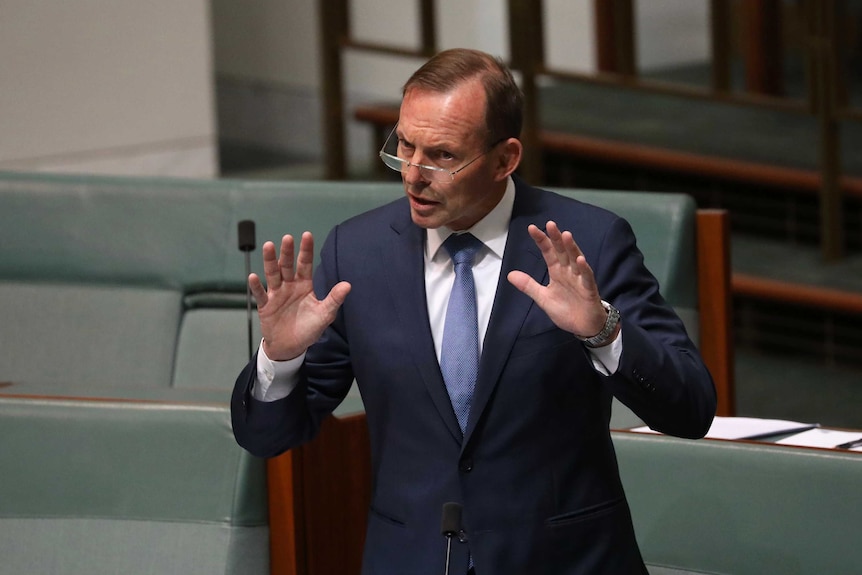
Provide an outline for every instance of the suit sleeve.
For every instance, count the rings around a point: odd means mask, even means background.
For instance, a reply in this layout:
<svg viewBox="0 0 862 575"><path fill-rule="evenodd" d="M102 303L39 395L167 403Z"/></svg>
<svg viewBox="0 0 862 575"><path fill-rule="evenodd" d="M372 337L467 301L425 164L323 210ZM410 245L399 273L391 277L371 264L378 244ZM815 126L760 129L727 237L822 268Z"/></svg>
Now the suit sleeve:
<svg viewBox="0 0 862 575"><path fill-rule="evenodd" d="M240 445L254 455L262 457L273 457L312 439L318 432L322 421L335 410L347 394L353 381L346 340L343 336L343 315L340 311L335 322L327 328L319 340L307 351L305 360L299 370L297 385L287 396L275 401L261 401L253 397L252 390L257 369L257 353L236 379L231 402L232 424L235 438ZM335 249L337 228L327 238L321 253L322 262L315 271L314 286L318 298L323 297L338 281Z"/></svg>
<svg viewBox="0 0 862 575"><path fill-rule="evenodd" d="M592 264L601 297L620 309L624 334L623 348L618 371L604 379L612 393L654 430L679 437L698 438L706 434L712 422L716 408L716 395L713 381L698 351L688 336L682 322L660 294L657 281L646 268L629 224L623 218L615 218L600 244L599 253Z"/></svg>

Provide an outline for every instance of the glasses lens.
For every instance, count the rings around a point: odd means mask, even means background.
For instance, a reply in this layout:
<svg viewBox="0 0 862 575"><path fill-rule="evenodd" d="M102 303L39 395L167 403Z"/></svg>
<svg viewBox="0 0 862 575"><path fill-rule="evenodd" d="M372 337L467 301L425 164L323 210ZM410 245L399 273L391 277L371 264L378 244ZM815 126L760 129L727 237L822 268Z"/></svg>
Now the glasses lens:
<svg viewBox="0 0 862 575"><path fill-rule="evenodd" d="M438 183L450 183L454 180L452 174L447 170L439 168L415 164L409 164L406 160L402 159L383 151L379 153L381 159L387 167L395 171L403 173L407 172L410 166L414 166L419 170L421 178L427 181Z"/></svg>
<svg viewBox="0 0 862 575"><path fill-rule="evenodd" d="M403 172L406 166L406 162L396 157L385 152L381 151L379 155L384 164L391 169L398 172Z"/></svg>

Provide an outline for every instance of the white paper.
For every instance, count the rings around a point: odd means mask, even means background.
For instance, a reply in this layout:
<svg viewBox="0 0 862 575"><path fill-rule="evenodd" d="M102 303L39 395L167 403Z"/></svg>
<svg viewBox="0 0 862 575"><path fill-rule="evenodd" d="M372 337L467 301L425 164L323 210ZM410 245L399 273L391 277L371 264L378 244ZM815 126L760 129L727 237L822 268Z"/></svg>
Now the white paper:
<svg viewBox="0 0 862 575"><path fill-rule="evenodd" d="M711 426L705 437L717 439L751 439L810 429L818 424L816 424L785 420L742 417L720 417L715 417ZM637 432L656 433L648 427L640 427L631 430Z"/></svg>
<svg viewBox="0 0 862 575"><path fill-rule="evenodd" d="M862 438L862 431L844 431L819 428L806 431L783 439L776 442L775 444L826 448L834 448L842 444ZM848 450L862 452L862 446Z"/></svg>

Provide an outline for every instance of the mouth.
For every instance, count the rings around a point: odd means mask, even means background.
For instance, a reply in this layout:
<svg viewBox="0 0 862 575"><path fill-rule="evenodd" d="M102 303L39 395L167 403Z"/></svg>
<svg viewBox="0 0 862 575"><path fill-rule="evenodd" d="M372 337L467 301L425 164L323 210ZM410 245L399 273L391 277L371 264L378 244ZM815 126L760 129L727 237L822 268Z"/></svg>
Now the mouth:
<svg viewBox="0 0 862 575"><path fill-rule="evenodd" d="M434 206L439 205L439 202L426 198L407 193L411 204L415 208L429 208Z"/></svg>

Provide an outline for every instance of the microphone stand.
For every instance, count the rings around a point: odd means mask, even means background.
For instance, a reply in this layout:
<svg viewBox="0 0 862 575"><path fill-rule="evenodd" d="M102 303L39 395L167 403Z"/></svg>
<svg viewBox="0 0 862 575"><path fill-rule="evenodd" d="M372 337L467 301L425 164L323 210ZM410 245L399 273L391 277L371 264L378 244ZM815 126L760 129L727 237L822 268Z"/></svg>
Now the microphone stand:
<svg viewBox="0 0 862 575"><path fill-rule="evenodd" d="M249 359L251 359L253 355L253 326L251 306L251 288L246 280L246 300L247 322L247 331L248 351ZM247 279L251 272L250 251L245 251L245 276Z"/></svg>
<svg viewBox="0 0 862 575"><path fill-rule="evenodd" d="M447 539L446 561L445 566L444 575L449 575L450 560L452 537L458 533L461 528L462 505L456 502L448 502L443 504L441 526L441 532Z"/></svg>
<svg viewBox="0 0 862 575"><path fill-rule="evenodd" d="M245 253L246 300L247 322L247 336L249 360L253 355L253 334L252 307L251 302L252 298L251 289L248 283L248 278L251 273L251 269L250 252L255 249L255 223L251 220L243 220L238 223L238 238L239 250Z"/></svg>

